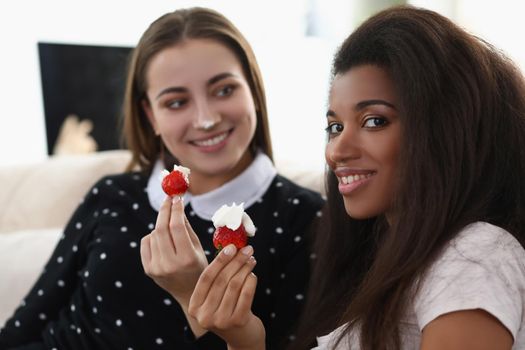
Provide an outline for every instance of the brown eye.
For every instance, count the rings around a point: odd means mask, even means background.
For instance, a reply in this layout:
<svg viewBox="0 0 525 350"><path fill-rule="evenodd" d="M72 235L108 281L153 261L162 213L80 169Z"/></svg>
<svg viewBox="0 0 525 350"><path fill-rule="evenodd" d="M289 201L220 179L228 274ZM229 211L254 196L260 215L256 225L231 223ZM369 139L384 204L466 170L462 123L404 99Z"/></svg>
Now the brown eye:
<svg viewBox="0 0 525 350"><path fill-rule="evenodd" d="M233 87L234 86L228 85L222 88L217 92L217 96L221 97L225 96L228 96L232 94L234 89Z"/></svg>
<svg viewBox="0 0 525 350"><path fill-rule="evenodd" d="M172 100L167 103L167 107L173 109L178 109L185 105L187 102L187 100L185 99L175 99L177 100Z"/></svg>
<svg viewBox="0 0 525 350"><path fill-rule="evenodd" d="M388 123L388 122L385 118L381 117L374 116L366 119L363 124L363 127L368 128L378 128L386 126Z"/></svg>
<svg viewBox="0 0 525 350"><path fill-rule="evenodd" d="M343 125L339 123L330 123L325 129L325 130L329 136L341 133L343 130Z"/></svg>

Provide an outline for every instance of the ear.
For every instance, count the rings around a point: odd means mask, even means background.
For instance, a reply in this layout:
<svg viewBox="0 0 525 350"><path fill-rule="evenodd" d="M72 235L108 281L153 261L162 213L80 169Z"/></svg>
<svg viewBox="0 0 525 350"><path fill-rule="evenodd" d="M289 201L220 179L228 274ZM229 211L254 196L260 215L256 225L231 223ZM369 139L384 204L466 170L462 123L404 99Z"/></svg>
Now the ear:
<svg viewBox="0 0 525 350"><path fill-rule="evenodd" d="M145 98L141 100L141 104L144 111L154 131L156 136L160 135L155 117L154 116L151 106L149 102L146 98Z"/></svg>

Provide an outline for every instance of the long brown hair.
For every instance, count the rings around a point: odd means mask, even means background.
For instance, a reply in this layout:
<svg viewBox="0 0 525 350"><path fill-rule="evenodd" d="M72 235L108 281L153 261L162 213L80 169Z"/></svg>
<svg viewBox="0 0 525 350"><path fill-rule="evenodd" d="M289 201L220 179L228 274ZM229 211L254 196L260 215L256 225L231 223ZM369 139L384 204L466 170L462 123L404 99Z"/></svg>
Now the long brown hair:
<svg viewBox="0 0 525 350"><path fill-rule="evenodd" d="M172 155L168 154L150 124L145 113L142 108L141 101L146 97L147 83L146 74L149 62L160 51L189 39L213 39L232 50L241 63L246 78L249 84L256 108L257 125L254 137L250 145L250 149L253 154L258 148L272 159L272 149L270 136L265 93L261 73L251 46L237 28L223 15L211 9L196 7L187 9L180 9L162 16L153 22L142 36L133 52L129 63L124 100L123 130L124 144L131 150L132 156L128 169L138 167L149 174L155 161L164 153L165 162L176 162Z"/></svg>
<svg viewBox="0 0 525 350"><path fill-rule="evenodd" d="M346 323L345 336L353 329L359 331L362 350L400 349L399 325L411 297L417 290L418 277L425 273L448 242L465 226L476 221L484 221L502 227L514 236L525 246L525 105L525 88L523 76L510 60L489 44L469 34L446 18L434 12L403 5L382 11L366 21L345 40L335 55L332 72L334 77L362 64L372 64L387 70L393 79L400 101L400 114L402 129L402 142L399 164L400 176L391 212L399 213L389 226L383 216L359 221L348 217L337 188L337 180L330 170L327 174L327 203L324 230L318 234L315 246L317 257L305 314L295 349L305 349L315 342L315 336L323 335Z"/></svg>

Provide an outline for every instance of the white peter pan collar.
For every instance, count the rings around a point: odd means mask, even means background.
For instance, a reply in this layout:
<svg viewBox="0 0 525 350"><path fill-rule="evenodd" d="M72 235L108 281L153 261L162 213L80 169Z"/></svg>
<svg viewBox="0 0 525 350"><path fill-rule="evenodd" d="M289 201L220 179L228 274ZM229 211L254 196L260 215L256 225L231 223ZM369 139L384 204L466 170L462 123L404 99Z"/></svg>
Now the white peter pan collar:
<svg viewBox="0 0 525 350"><path fill-rule="evenodd" d="M224 204L230 205L234 202L238 204L244 203L244 209L248 208L260 198L266 192L277 172L273 164L268 156L262 152L258 152L257 156L247 169L238 176L215 190L199 195L193 195L187 191L184 197L184 204L191 203L193 209L196 214L203 219L210 220L216 210ZM164 170L164 164L159 160L157 160L148 181L147 188L148 199L151 205L155 210L159 211L160 207L166 196L161 187L161 171Z"/></svg>

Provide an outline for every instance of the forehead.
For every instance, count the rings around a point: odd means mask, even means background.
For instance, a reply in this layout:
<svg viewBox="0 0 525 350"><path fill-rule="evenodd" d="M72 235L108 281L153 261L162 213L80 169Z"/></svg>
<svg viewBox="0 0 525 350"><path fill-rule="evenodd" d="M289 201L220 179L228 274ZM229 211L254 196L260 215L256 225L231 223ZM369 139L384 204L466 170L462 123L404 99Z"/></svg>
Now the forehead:
<svg viewBox="0 0 525 350"><path fill-rule="evenodd" d="M219 41L208 39L189 39L172 46L168 47L155 54L149 63L146 75L148 80L151 85L156 85L156 83L163 85L169 82L171 84L186 84L191 81L197 80L200 78L206 80L219 73L230 72L242 74L242 67L240 61L231 49Z"/></svg>
<svg viewBox="0 0 525 350"><path fill-rule="evenodd" d="M344 73L335 76L331 86L330 95L330 103L337 103L344 101L355 103L363 100L376 99L381 99L394 102L396 97L394 84L387 70L378 66L370 65L361 65L352 68Z"/></svg>

